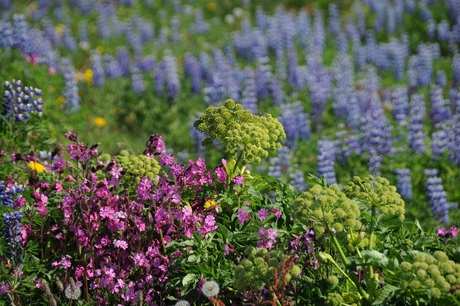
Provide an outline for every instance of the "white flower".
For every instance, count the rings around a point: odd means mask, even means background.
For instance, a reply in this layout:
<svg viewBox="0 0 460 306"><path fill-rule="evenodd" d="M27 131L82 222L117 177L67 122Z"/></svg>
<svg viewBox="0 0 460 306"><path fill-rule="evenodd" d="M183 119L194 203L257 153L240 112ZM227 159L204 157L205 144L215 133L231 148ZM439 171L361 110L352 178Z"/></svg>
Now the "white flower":
<svg viewBox="0 0 460 306"><path fill-rule="evenodd" d="M73 286L69 284L69 285L66 286L65 292L65 296L69 299L73 300L77 300L80 297L81 293L81 289L78 287L74 285Z"/></svg>
<svg viewBox="0 0 460 306"><path fill-rule="evenodd" d="M220 291L220 288L217 282L213 281L207 281L203 284L202 289L202 293L207 297L214 297L218 295Z"/></svg>
<svg viewBox="0 0 460 306"><path fill-rule="evenodd" d="M175 302L177 303L173 305L175 306L190 306L190 303L189 302L184 300L179 300L181 301Z"/></svg>

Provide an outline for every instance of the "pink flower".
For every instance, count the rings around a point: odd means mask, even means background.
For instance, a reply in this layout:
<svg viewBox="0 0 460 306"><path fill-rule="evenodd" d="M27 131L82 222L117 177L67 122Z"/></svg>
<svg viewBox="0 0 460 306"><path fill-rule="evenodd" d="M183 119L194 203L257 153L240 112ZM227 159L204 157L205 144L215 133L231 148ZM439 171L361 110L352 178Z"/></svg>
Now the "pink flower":
<svg viewBox="0 0 460 306"><path fill-rule="evenodd" d="M122 240L116 240L116 238L113 242L113 243L116 248L120 248L124 250L126 250L128 247L128 243L126 241Z"/></svg>
<svg viewBox="0 0 460 306"><path fill-rule="evenodd" d="M458 234L458 227L451 227L449 231L450 234L454 237L456 237Z"/></svg>
<svg viewBox="0 0 460 306"><path fill-rule="evenodd" d="M443 237L445 237L448 232L446 229L447 228L439 228L437 231L438 236Z"/></svg>
<svg viewBox="0 0 460 306"><path fill-rule="evenodd" d="M217 180L222 183L225 183L227 178L227 175L225 169L221 167L217 167L214 172L215 172L217 176Z"/></svg>
<svg viewBox="0 0 460 306"><path fill-rule="evenodd" d="M244 177L240 175L235 176L232 180L232 184L233 183L236 185L240 185L244 184Z"/></svg>
<svg viewBox="0 0 460 306"><path fill-rule="evenodd" d="M241 225L243 225L245 222L250 220L251 218L248 211L245 209L239 209L238 212L238 220Z"/></svg>
<svg viewBox="0 0 460 306"><path fill-rule="evenodd" d="M257 214L259 219L262 221L266 219L268 215L269 211L263 208L264 209L259 210L258 214Z"/></svg>

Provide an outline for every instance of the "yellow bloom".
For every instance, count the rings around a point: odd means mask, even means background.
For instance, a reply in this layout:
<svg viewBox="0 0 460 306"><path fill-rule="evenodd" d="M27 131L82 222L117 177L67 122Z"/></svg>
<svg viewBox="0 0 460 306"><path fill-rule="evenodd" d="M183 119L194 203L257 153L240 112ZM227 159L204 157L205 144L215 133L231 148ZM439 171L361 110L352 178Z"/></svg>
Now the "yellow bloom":
<svg viewBox="0 0 460 306"><path fill-rule="evenodd" d="M93 124L98 127L104 127L107 123L107 122L104 118L100 117L96 117L93 121Z"/></svg>
<svg viewBox="0 0 460 306"><path fill-rule="evenodd" d="M65 25L61 23L60 23L58 24L57 24L55 28L56 32L56 33L58 36L62 36L63 33L65 28Z"/></svg>
<svg viewBox="0 0 460 306"><path fill-rule="evenodd" d="M104 47L99 45L99 46L96 47L96 50L100 52L98 53L101 53L101 55L104 51Z"/></svg>
<svg viewBox="0 0 460 306"><path fill-rule="evenodd" d="M32 170L37 172L38 173L45 172L46 170L45 166L37 162L32 161L28 163L28 167Z"/></svg>
<svg viewBox="0 0 460 306"><path fill-rule="evenodd" d="M66 100L66 98L62 96L60 96L56 99L56 103L59 105L62 105Z"/></svg>
<svg viewBox="0 0 460 306"><path fill-rule="evenodd" d="M204 205L205 210L206 209L209 209L215 207L217 205L215 201L211 199L212 200L207 200Z"/></svg>
<svg viewBox="0 0 460 306"><path fill-rule="evenodd" d="M217 6L215 2L208 2L206 5L206 6L208 10L213 12L214 11L217 9Z"/></svg>
<svg viewBox="0 0 460 306"><path fill-rule="evenodd" d="M84 78L89 86L90 85L91 85L93 81L93 71L90 69L86 69L84 73Z"/></svg>

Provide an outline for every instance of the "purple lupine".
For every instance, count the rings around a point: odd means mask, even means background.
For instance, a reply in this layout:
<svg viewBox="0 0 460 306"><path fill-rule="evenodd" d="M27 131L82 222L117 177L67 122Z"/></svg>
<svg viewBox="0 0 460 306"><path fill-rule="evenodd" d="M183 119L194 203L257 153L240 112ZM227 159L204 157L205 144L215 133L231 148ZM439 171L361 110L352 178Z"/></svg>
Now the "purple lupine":
<svg viewBox="0 0 460 306"><path fill-rule="evenodd" d="M323 66L322 60L319 56L311 55L307 55L307 68L305 72L306 80L308 86L310 90L311 101L312 107L312 112L311 114L313 123L316 130L321 130L322 123L323 119L323 113L325 109L327 101L331 93L331 76L327 68Z"/></svg>
<svg viewBox="0 0 460 306"><path fill-rule="evenodd" d="M125 29L124 34L127 45L127 46L131 47L134 51L134 53L141 53L143 47L143 43L141 39L140 35L132 21L128 23Z"/></svg>
<svg viewBox="0 0 460 306"><path fill-rule="evenodd" d="M268 97L269 93L268 89L271 77L272 77L270 69L270 66L268 62L269 61L268 57L258 58L257 62L256 79L257 97L262 99Z"/></svg>
<svg viewBox="0 0 460 306"><path fill-rule="evenodd" d="M155 67L153 75L153 88L155 93L160 96L164 95L165 91L165 80L166 76L165 75L165 70L166 70L164 61L160 61L156 67Z"/></svg>
<svg viewBox="0 0 460 306"><path fill-rule="evenodd" d="M97 21L97 26L98 34L100 38L105 39L109 38L112 35L109 23L109 19L105 16L101 15L99 15Z"/></svg>
<svg viewBox="0 0 460 306"><path fill-rule="evenodd" d="M298 65L298 57L297 52L295 48L291 48L288 52L287 61L287 80L286 78L287 83L296 87L299 87Z"/></svg>
<svg viewBox="0 0 460 306"><path fill-rule="evenodd" d="M199 61L190 53L186 53L184 57L184 63L183 61L184 69L184 75L190 77L191 81L191 92L195 94L200 94L202 90L202 70Z"/></svg>
<svg viewBox="0 0 460 306"><path fill-rule="evenodd" d="M30 49L30 43L29 38L30 28L28 24L25 19L25 16L21 14L14 14L13 17L12 30L13 28L13 48L20 50L26 54L31 54Z"/></svg>
<svg viewBox="0 0 460 306"><path fill-rule="evenodd" d="M302 10L298 13L296 23L298 26L298 30L297 34L301 48L305 49L308 47L309 43L309 39L311 32L311 23L309 14L306 10Z"/></svg>
<svg viewBox="0 0 460 306"><path fill-rule="evenodd" d="M116 59L117 59L119 68L122 74L122 76L126 77L130 75L131 67L131 62L129 52L125 47L119 47L117 48Z"/></svg>
<svg viewBox="0 0 460 306"><path fill-rule="evenodd" d="M170 52L166 52L163 59L165 67L165 78L168 100L171 104L179 93L180 87L179 78L176 59Z"/></svg>
<svg viewBox="0 0 460 306"><path fill-rule="evenodd" d="M135 67L141 72L149 72L153 71L156 66L156 61L153 55L148 55L144 57L137 56L136 61Z"/></svg>
<svg viewBox="0 0 460 306"><path fill-rule="evenodd" d="M65 105L66 108L72 110L76 110L79 108L79 104L81 99L78 94L78 87L77 83L75 79L75 69L72 62L71 58L63 58L62 60L61 67L65 82L65 86L62 93L66 100Z"/></svg>
<svg viewBox="0 0 460 306"><path fill-rule="evenodd" d="M318 163L317 168L317 176L321 178L321 177L325 177L327 184L337 184L336 174L334 169L335 159L335 142L324 138L318 141L318 155L317 159Z"/></svg>
<svg viewBox="0 0 460 306"><path fill-rule="evenodd" d="M404 79L405 64L408 54L406 51L406 47L403 41L399 41L396 39L392 38L388 46L389 57L393 67L394 77L398 80Z"/></svg>
<svg viewBox="0 0 460 306"><path fill-rule="evenodd" d="M341 19L339 10L337 4L333 3L330 3L328 9L329 9L328 28L330 34L334 35L338 35L341 29Z"/></svg>
<svg viewBox="0 0 460 306"><path fill-rule="evenodd" d="M425 142L426 134L423 130L423 122L426 115L426 109L425 105L424 96L419 94L413 94L410 98L410 102L409 125L408 127L409 131L408 135L409 143L409 147L412 152L419 154L424 153L426 149Z"/></svg>
<svg viewBox="0 0 460 306"><path fill-rule="evenodd" d="M284 146L283 146L277 150L277 156L269 158L269 162L268 175L275 178L280 179L285 175L287 174L290 168L290 162L292 153L288 147Z"/></svg>
<svg viewBox="0 0 460 306"><path fill-rule="evenodd" d="M17 204L16 200L17 201L21 201L22 195L18 194L24 192L24 189L22 185L20 185L9 183L6 184L2 181L0 181L0 204L14 208Z"/></svg>
<svg viewBox="0 0 460 306"><path fill-rule="evenodd" d="M293 167L293 171L290 172L289 175L290 182L289 182L292 187L299 192L306 191L308 188L307 182L306 184L305 179L303 172L299 169L298 168L298 164L294 164Z"/></svg>
<svg viewBox="0 0 460 306"><path fill-rule="evenodd" d="M444 121L448 119L452 116L451 110L449 106L450 102L443 97L443 92L441 87L433 84L430 90L430 118L434 126L435 125Z"/></svg>
<svg viewBox="0 0 460 306"><path fill-rule="evenodd" d="M450 32L450 26L448 21L446 20L442 20L441 22L437 24L437 37L440 42L445 42L449 40Z"/></svg>
<svg viewBox="0 0 460 306"><path fill-rule="evenodd" d="M269 85L269 91L271 100L273 101L273 105L277 106L281 106L285 98L285 95L281 81L275 76L271 78Z"/></svg>
<svg viewBox="0 0 460 306"><path fill-rule="evenodd" d="M410 173L411 175L410 169L404 168L400 168L402 169L397 169L396 168L395 173L397 176L397 189L398 193L403 197L401 198L408 200L412 199L412 191L411 178Z"/></svg>
<svg viewBox="0 0 460 306"><path fill-rule="evenodd" d="M9 48L13 47L14 41L13 33L13 29L10 23L6 22L0 21L0 48Z"/></svg>
<svg viewBox="0 0 460 306"><path fill-rule="evenodd" d="M338 52L342 54L347 54L348 52L349 47L348 40L345 33L342 31L340 31L337 36L336 39L336 47Z"/></svg>
<svg viewBox="0 0 460 306"><path fill-rule="evenodd" d="M77 49L77 43L75 39L72 35L70 28L67 26L65 26L63 31L62 38L61 38L64 44L65 48L71 52L75 52Z"/></svg>
<svg viewBox="0 0 460 306"><path fill-rule="evenodd" d="M337 140L335 142L336 146L335 150L337 163L338 162L343 165L348 165L349 161L349 157L353 155L359 156L361 153L361 141L360 136L356 134L352 134L349 130L345 129L343 124L340 124L339 127L341 130L336 133Z"/></svg>
<svg viewBox="0 0 460 306"><path fill-rule="evenodd" d="M440 70L436 72L436 84L441 87L446 87L447 85L447 78L444 70Z"/></svg>
<svg viewBox="0 0 460 306"><path fill-rule="evenodd" d="M138 94L143 93L145 90L145 85L144 81L143 76L137 69L133 69L133 72L131 76L132 86L133 92L137 93Z"/></svg>
<svg viewBox="0 0 460 306"><path fill-rule="evenodd" d="M119 66L119 64L117 60L112 56L107 54L104 54L104 69L102 70L105 70L106 76L112 79L116 78L122 75L122 72Z"/></svg>
<svg viewBox="0 0 460 306"><path fill-rule="evenodd" d="M91 66L91 68L93 72L93 84L98 87L102 87L104 85L104 81L105 73L103 68L102 61L100 53L96 50L95 50L91 52L90 60Z"/></svg>
<svg viewBox="0 0 460 306"><path fill-rule="evenodd" d="M346 116L350 113L350 102L354 93L355 89L354 78L355 80L354 71L354 66L352 60L350 56L344 53L338 53L333 62L331 71L333 80L335 84L333 88L333 105L334 113L338 118L342 118Z"/></svg>
<svg viewBox="0 0 460 306"><path fill-rule="evenodd" d="M408 91L407 87L403 86L399 86L394 89L391 94L391 99L393 107L393 115L394 119L400 122L400 121L404 121L409 115L409 102Z"/></svg>
<svg viewBox="0 0 460 306"><path fill-rule="evenodd" d="M21 213L17 211L9 213L4 213L3 216L4 227L3 230L5 234L5 240L8 251L8 256L11 260L13 269L18 269L22 262L23 258L22 241L22 226L19 220L23 217Z"/></svg>
<svg viewBox="0 0 460 306"><path fill-rule="evenodd" d="M425 169L426 192L427 199L434 217L439 223L444 224L448 224L450 219L449 218L449 210L453 205L447 202L447 195L442 184L442 178L438 174L437 169Z"/></svg>
<svg viewBox="0 0 460 306"><path fill-rule="evenodd" d="M459 85L460 87L460 54L456 54L452 59L452 68L453 78L452 76L453 81L453 85L458 87Z"/></svg>
<svg viewBox="0 0 460 306"><path fill-rule="evenodd" d="M250 110L252 114L256 115L259 113L258 108L258 102L256 90L256 83L254 70L250 67L246 67L245 71L244 89L242 95L241 103L245 109Z"/></svg>
<svg viewBox="0 0 460 306"><path fill-rule="evenodd" d="M204 19L203 15L203 11L200 9L196 9L195 12L195 19L194 23L191 28L191 32L193 33L202 34L207 34L210 30L210 25Z"/></svg>
<svg viewBox="0 0 460 306"><path fill-rule="evenodd" d="M432 135L432 141L431 145L433 157L439 157L448 152L450 161L456 165L460 165L460 114L456 114L451 118L441 123L436 125L436 131Z"/></svg>
<svg viewBox="0 0 460 306"><path fill-rule="evenodd" d="M391 152L393 141L391 134L392 128L388 120L385 116L381 107L375 106L369 109L361 119L362 143L362 150L369 153L369 168L372 174L376 176L380 175L381 163L384 156Z"/></svg>
<svg viewBox="0 0 460 306"><path fill-rule="evenodd" d="M283 126L285 130L286 134L286 139L285 141L287 145L292 148L296 147L297 141L300 140L310 140L310 122L308 114L305 112L303 107L300 101L296 101L288 104L282 104L280 107L280 115L279 119Z"/></svg>
<svg viewBox="0 0 460 306"><path fill-rule="evenodd" d="M177 16L173 16L170 20L169 23L170 29L170 33L171 43L176 44L178 44L180 41L180 20Z"/></svg>
<svg viewBox="0 0 460 306"><path fill-rule="evenodd" d="M460 90L456 88L451 88L450 91L450 102L452 106L453 110L453 113L457 114L460 113Z"/></svg>
<svg viewBox="0 0 460 306"><path fill-rule="evenodd" d="M42 93L40 89L24 86L21 80L14 80L13 78L12 82L6 81L3 86L5 90L3 97L3 116L10 120L14 120L18 122L28 119L31 115L35 113L41 117L43 101L41 97Z"/></svg>
<svg viewBox="0 0 460 306"><path fill-rule="evenodd" d="M313 36L313 43L310 51L314 54L321 56L324 50L326 41L325 35L324 18L322 12L318 9L316 9L314 13L313 28L312 34Z"/></svg>

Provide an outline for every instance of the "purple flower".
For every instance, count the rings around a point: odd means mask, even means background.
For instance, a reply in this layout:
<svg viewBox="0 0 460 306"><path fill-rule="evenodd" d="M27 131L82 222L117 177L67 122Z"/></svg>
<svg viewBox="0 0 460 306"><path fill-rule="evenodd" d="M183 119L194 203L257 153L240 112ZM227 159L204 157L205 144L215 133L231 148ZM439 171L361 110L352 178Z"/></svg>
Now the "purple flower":
<svg viewBox="0 0 460 306"><path fill-rule="evenodd" d="M264 208L260 210L259 209L258 215L257 213L259 219L262 221L266 219L268 215L269 211Z"/></svg>
<svg viewBox="0 0 460 306"><path fill-rule="evenodd" d="M222 167L217 167L215 170L215 172L217 176L217 180L222 183L225 183L227 178L227 175L225 169Z"/></svg>
<svg viewBox="0 0 460 306"><path fill-rule="evenodd" d="M232 183L237 184L235 185L240 185L244 184L244 180L243 176L239 175L238 175L232 179Z"/></svg>
<svg viewBox="0 0 460 306"><path fill-rule="evenodd" d="M458 235L458 227L451 227L449 231L449 232L452 236L453 237L459 236Z"/></svg>
<svg viewBox="0 0 460 306"><path fill-rule="evenodd" d="M437 232L438 236L443 237L445 237L446 236L448 232L446 228L439 228Z"/></svg>
<svg viewBox="0 0 460 306"><path fill-rule="evenodd" d="M245 222L250 220L251 218L248 211L245 209L239 209L238 212L238 220L241 225L243 225Z"/></svg>
<svg viewBox="0 0 460 306"><path fill-rule="evenodd" d="M113 243L116 248L120 248L124 250L126 250L128 247L128 243L126 241L122 240L114 240Z"/></svg>

